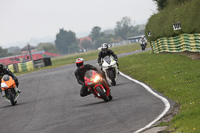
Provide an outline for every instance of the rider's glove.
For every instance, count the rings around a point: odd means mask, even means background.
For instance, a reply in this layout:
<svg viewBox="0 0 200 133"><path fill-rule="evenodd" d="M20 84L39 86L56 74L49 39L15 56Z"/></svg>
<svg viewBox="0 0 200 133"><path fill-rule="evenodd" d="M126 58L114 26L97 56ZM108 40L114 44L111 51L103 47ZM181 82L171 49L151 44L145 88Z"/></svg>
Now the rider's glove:
<svg viewBox="0 0 200 133"><path fill-rule="evenodd" d="M102 67L102 63L98 63L100 67L101 65Z"/></svg>

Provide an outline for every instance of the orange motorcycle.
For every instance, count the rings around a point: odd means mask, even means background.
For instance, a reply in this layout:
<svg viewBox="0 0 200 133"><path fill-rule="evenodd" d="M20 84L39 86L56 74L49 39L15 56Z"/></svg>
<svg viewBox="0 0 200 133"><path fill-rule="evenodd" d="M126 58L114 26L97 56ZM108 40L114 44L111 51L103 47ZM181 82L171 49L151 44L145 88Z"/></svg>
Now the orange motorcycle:
<svg viewBox="0 0 200 133"><path fill-rule="evenodd" d="M6 100L12 104L13 106L17 103L17 99L19 95L20 94L16 92L16 84L12 77L8 75L4 75L1 80L1 84L2 94L4 90L5 92L5 96Z"/></svg>

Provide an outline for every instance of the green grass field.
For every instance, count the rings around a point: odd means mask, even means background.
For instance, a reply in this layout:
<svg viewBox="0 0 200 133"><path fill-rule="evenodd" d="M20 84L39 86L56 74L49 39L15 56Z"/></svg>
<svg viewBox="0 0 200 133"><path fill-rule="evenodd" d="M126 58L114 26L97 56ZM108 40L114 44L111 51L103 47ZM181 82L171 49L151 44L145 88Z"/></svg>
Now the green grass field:
<svg viewBox="0 0 200 133"><path fill-rule="evenodd" d="M69 55L59 57L55 58L52 59L53 66L61 66L63 65L75 63L75 60L80 57L85 59L86 61L88 60L97 59L98 57L98 53L101 51L97 50L92 50L94 51L89 51L84 53L80 53ZM129 52L134 51L140 49L140 45L138 43L134 43L132 44L124 45L122 46L109 48L112 49L115 53L116 54L117 54ZM149 48L149 45L148 46Z"/></svg>
<svg viewBox="0 0 200 133"><path fill-rule="evenodd" d="M123 72L135 78L136 79L148 84L153 88L164 94L166 96L178 103L180 107L179 113L175 116L171 122L165 123L160 124L169 126L168 131L172 131L176 133L200 133L200 99L199 95L200 91L199 86L200 72L199 68L200 64L200 60L194 60L184 55L171 54L167 53L163 54L154 54L149 52L135 54L127 57L123 57L119 59L120 69Z"/></svg>

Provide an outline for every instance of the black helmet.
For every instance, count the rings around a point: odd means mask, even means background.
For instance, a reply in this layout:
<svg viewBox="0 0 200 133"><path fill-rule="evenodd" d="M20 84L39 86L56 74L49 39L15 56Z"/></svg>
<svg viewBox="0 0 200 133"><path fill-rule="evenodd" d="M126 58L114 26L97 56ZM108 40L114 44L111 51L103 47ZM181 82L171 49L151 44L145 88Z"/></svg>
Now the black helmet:
<svg viewBox="0 0 200 133"><path fill-rule="evenodd" d="M0 63L0 71L4 70L3 69L3 63Z"/></svg>
<svg viewBox="0 0 200 133"><path fill-rule="evenodd" d="M108 48L108 44L107 43L103 43L101 46L101 51L103 52L107 52Z"/></svg>
<svg viewBox="0 0 200 133"><path fill-rule="evenodd" d="M84 59L83 58L80 58L76 59L76 65L79 69L79 67L83 67Z"/></svg>

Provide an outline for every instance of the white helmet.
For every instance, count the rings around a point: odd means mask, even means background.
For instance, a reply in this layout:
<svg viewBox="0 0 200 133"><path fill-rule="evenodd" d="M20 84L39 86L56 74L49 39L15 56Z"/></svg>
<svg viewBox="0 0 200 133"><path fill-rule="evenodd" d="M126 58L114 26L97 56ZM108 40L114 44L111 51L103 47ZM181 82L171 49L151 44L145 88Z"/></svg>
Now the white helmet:
<svg viewBox="0 0 200 133"><path fill-rule="evenodd" d="M101 46L101 51L106 52L108 49L108 44L107 43L103 43Z"/></svg>

